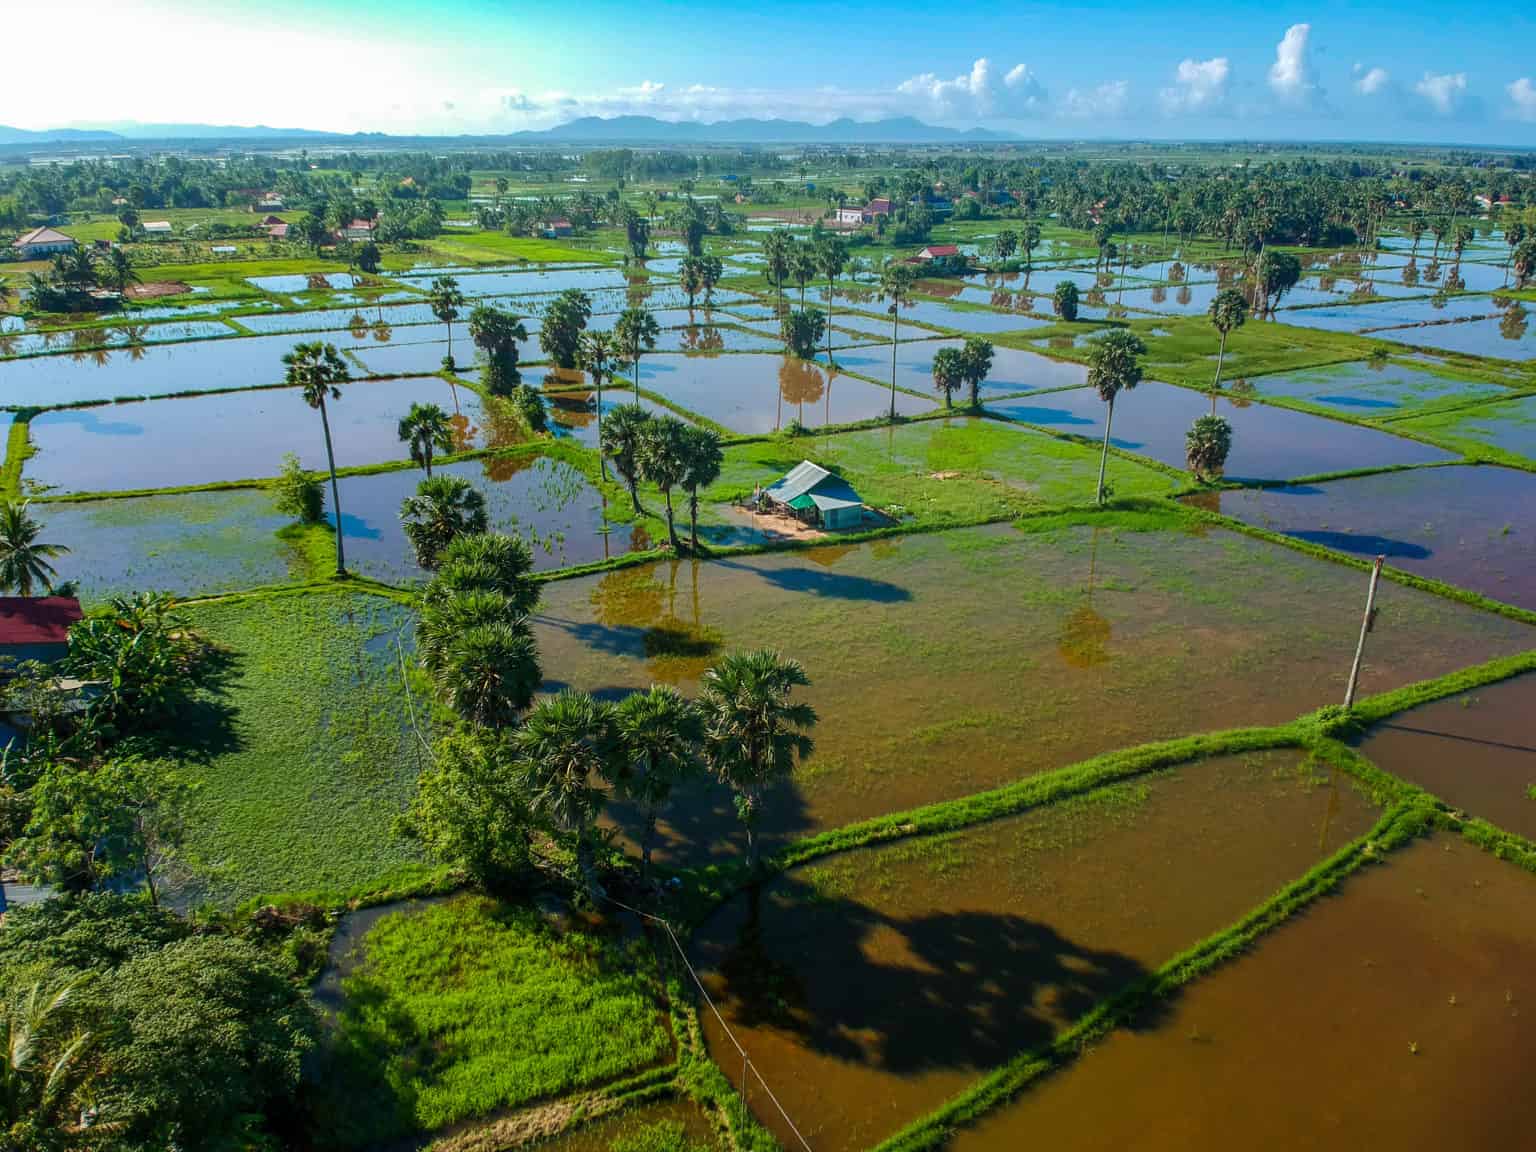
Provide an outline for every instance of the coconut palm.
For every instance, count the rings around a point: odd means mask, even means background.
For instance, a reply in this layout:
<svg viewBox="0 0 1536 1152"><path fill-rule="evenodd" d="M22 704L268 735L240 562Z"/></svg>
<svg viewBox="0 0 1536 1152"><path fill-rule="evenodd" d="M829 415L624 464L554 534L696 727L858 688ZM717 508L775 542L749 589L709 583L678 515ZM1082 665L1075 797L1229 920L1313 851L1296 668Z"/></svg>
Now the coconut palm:
<svg viewBox="0 0 1536 1152"><path fill-rule="evenodd" d="M832 321L835 298L835 283L848 264L848 251L846 243L839 237L828 234L820 240L815 251L816 263L819 271L826 279L828 288L826 306L828 318L826 344L828 364L832 365Z"/></svg>
<svg viewBox="0 0 1536 1152"><path fill-rule="evenodd" d="M1217 293L1209 308L1209 315L1212 324L1220 334L1220 347L1212 394L1212 416L1215 414L1216 395L1220 388L1227 340L1230 333L1245 324L1248 313L1248 300L1240 289L1228 288Z"/></svg>
<svg viewBox="0 0 1536 1152"><path fill-rule="evenodd" d="M567 690L538 704L527 716L521 728L511 737L520 780L532 811L544 817L575 840L577 867L586 895L599 898L603 893L596 876L592 830L607 791L605 787L620 778L626 767L626 756L613 707L585 693Z"/></svg>
<svg viewBox="0 0 1536 1152"><path fill-rule="evenodd" d="M641 434L638 457L639 471L644 478L659 489L664 497L669 543L674 553L681 551L675 529L672 490L686 480L687 468L685 433L688 426L675 416L665 415L648 419Z"/></svg>
<svg viewBox="0 0 1536 1152"><path fill-rule="evenodd" d="M25 988L15 987L0 1006L0 1139L7 1135L19 1139L21 1148L69 1150L97 1146L121 1126L95 1117L89 1131L83 1130L77 1097L95 1073L89 1057L93 1039L91 1033L78 1030L72 1022L72 1003L84 980L83 976L60 983L34 982Z"/></svg>
<svg viewBox="0 0 1536 1152"><path fill-rule="evenodd" d="M613 336L605 332L584 332L581 337L579 361L593 382L596 395L596 418L599 443L602 437L602 391L605 380L611 382L615 370L616 348ZM600 468L603 479L607 480L606 459L600 452Z"/></svg>
<svg viewBox="0 0 1536 1152"><path fill-rule="evenodd" d="M896 418L896 372L900 311L909 299L916 272L912 266L891 258L881 266L879 295L881 300L890 300L890 313L893 321L892 336L891 385L889 419L894 422Z"/></svg>
<svg viewBox="0 0 1536 1152"><path fill-rule="evenodd" d="M690 533L690 547L696 554L699 548L698 525L699 492L713 483L719 478L723 464L723 452L718 434L710 429L685 424L683 432L683 450L686 466L682 483L689 493Z"/></svg>
<svg viewBox="0 0 1536 1152"><path fill-rule="evenodd" d="M300 389L301 396L310 407L320 412L325 441L335 520L335 534L338 575L346 575L341 510L334 454L328 418L327 399L338 400L341 395L339 385L351 381L351 376L346 364L333 345L316 341L298 344L281 358L285 368L285 382Z"/></svg>
<svg viewBox="0 0 1536 1152"><path fill-rule="evenodd" d="M633 385L636 403L639 399L640 359L643 352L653 350L660 331L657 321L650 313L641 308L629 308L621 313L615 325L614 334L619 347L633 365Z"/></svg>
<svg viewBox="0 0 1536 1152"><path fill-rule="evenodd" d="M411 461L424 468L427 477L431 479L434 451L451 452L453 445L453 427L447 414L439 405L413 402L406 416L399 421L398 434L400 441L408 444Z"/></svg>
<svg viewBox="0 0 1536 1152"><path fill-rule="evenodd" d="M429 303L433 315L447 326L447 354L446 359L451 368L453 362L452 345L452 325L459 318L466 300L456 278L450 276L434 277L429 290Z"/></svg>
<svg viewBox="0 0 1536 1152"><path fill-rule="evenodd" d="M648 691L631 694L617 708L616 725L628 764L619 782L623 793L640 805L643 821L641 840L641 879L645 880L649 873L658 817L676 785L697 776L702 770L701 745L703 737L703 719L695 706L670 687L653 685Z"/></svg>
<svg viewBox="0 0 1536 1152"><path fill-rule="evenodd" d="M935 389L941 393L944 399L946 408L952 408L952 395L962 387L964 374L963 356L960 349L946 347L938 350L933 357L932 374Z"/></svg>
<svg viewBox="0 0 1536 1152"><path fill-rule="evenodd" d="M108 287L121 294L125 294L130 286L141 283L141 278L135 268L131 258L125 249L118 247L112 249L100 272L100 278L104 286Z"/></svg>
<svg viewBox="0 0 1536 1152"><path fill-rule="evenodd" d="M0 589L30 598L38 584L51 593L57 572L47 561L70 552L65 546L40 542L37 538L43 526L30 515L28 501L0 501Z"/></svg>
<svg viewBox="0 0 1536 1152"><path fill-rule="evenodd" d="M1187 464L1198 480L1207 480L1219 476L1223 469L1231 447L1232 430L1228 421L1213 414L1201 416L1195 420L1186 436Z"/></svg>
<svg viewBox="0 0 1536 1152"><path fill-rule="evenodd" d="M748 871L757 874L761 850L756 830L765 791L788 775L814 750L809 732L818 718L809 703L791 701L792 690L810 684L802 665L768 649L729 654L703 675L700 703L705 725L704 756L712 771L735 791L737 810L746 834Z"/></svg>
<svg viewBox="0 0 1536 1152"><path fill-rule="evenodd" d="M600 453L613 461L615 468L630 494L634 511L638 515L644 513L637 496L637 486L641 473L642 447L650 417L638 404L626 404L615 408L602 428L600 436Z"/></svg>
<svg viewBox="0 0 1536 1152"><path fill-rule="evenodd" d="M1095 388L1107 406L1106 425L1103 441L1096 500L1101 506L1106 500L1105 476L1115 400L1120 392L1133 390L1142 379L1141 355L1145 353L1145 346L1139 338L1126 329L1114 329L1090 344L1088 383Z"/></svg>
<svg viewBox="0 0 1536 1152"><path fill-rule="evenodd" d="M415 494L403 500L400 514L405 534L412 544L419 566L429 570L434 569L443 550L456 538L462 535L485 533L488 523L484 495L462 476L441 475L422 480Z"/></svg>

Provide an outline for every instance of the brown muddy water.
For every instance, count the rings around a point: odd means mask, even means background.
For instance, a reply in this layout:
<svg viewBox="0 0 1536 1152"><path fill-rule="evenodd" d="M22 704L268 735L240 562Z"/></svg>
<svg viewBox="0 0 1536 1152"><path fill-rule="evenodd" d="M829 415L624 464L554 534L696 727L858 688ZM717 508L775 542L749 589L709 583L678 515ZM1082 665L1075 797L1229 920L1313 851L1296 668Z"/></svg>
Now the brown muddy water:
<svg viewBox="0 0 1536 1152"><path fill-rule="evenodd" d="M966 831L852 853L794 870L765 888L755 909L746 894L723 909L695 935L695 956L712 995L776 1095L817 1152L869 1148L1017 1053L1045 1043L1090 1008L1206 936L1226 926L1373 823L1376 811L1343 779L1289 750L1212 759ZM712 1016L704 1024L713 1056L729 1072L740 1064ZM789 1148L793 1137L764 1100L753 1109Z"/></svg>
<svg viewBox="0 0 1536 1152"><path fill-rule="evenodd" d="M1456 807L1517 834L1536 840L1536 693L1536 674L1529 674L1409 710L1371 728L1360 750L1381 768L1426 789Z"/></svg>
<svg viewBox="0 0 1536 1152"><path fill-rule="evenodd" d="M1365 590L1364 574L1236 534L1138 533L1075 528L1030 535L999 526L705 563L669 562L547 584L536 626L547 690L572 685L613 699L652 682L671 683L690 696L710 662L727 649L769 646L803 662L813 683L804 696L820 711L816 754L763 812L763 829L770 842L980 790L1116 749L1204 730L1282 723L1343 696ZM1532 646L1536 629L1430 595L1384 582L1378 624L1368 649L1361 691L1378 692ZM663 819L662 857L694 863L737 854L740 838L731 798L719 787L685 789Z"/></svg>
<svg viewBox="0 0 1536 1152"><path fill-rule="evenodd" d="M539 1152L712 1152L722 1146L712 1126L694 1104L681 1096L637 1105L612 1115L597 1118L549 1140L538 1142Z"/></svg>
<svg viewBox="0 0 1536 1152"><path fill-rule="evenodd" d="M1173 1150L1238 1147L1256 1152L1382 1149L1512 1149L1529 1147L1536 1127L1536 1098L1528 1077L1536 1057L1536 921L1536 879L1456 839L1439 837L1411 847L1346 882L1340 892L1262 940L1252 953L1186 988L1155 1027L1117 1032L1075 1063L949 1144L953 1152L1009 1152L1027 1145L1061 1150Z"/></svg>

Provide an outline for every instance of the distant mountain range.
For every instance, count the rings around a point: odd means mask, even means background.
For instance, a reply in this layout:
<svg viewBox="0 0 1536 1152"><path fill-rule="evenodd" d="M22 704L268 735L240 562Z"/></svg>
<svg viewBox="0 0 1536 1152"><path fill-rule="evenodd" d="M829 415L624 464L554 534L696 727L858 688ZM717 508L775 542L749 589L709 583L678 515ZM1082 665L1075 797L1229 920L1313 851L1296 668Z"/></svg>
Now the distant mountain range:
<svg viewBox="0 0 1536 1152"><path fill-rule="evenodd" d="M741 119L712 122L667 121L647 116L620 116L611 118L585 117L545 130L529 130L508 134L441 137L391 136L378 133L343 134L303 129L283 129L264 126L223 126L200 124L146 124L135 122L109 122L99 126L30 131L0 125L0 146L59 143L141 142L166 140L319 141L339 143L458 139L478 142L616 144L773 144L804 143L849 144L983 143L1015 139L1011 135L978 128L963 130L931 125L907 116L862 122L844 118L822 125L779 119Z"/></svg>

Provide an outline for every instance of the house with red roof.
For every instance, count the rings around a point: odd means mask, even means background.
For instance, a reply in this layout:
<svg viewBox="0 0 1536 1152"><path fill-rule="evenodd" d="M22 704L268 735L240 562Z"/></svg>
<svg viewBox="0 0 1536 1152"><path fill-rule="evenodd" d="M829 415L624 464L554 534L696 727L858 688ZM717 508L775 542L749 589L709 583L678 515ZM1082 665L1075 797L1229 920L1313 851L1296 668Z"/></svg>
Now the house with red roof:
<svg viewBox="0 0 1536 1152"><path fill-rule="evenodd" d="M960 256L960 251L958 246L951 244L928 245L917 253L917 257L923 260L934 260Z"/></svg>
<svg viewBox="0 0 1536 1152"><path fill-rule="evenodd" d="M69 627L83 618L79 599L62 596L43 597L0 597L0 655L16 662L32 660L48 663L59 660L67 654Z"/></svg>

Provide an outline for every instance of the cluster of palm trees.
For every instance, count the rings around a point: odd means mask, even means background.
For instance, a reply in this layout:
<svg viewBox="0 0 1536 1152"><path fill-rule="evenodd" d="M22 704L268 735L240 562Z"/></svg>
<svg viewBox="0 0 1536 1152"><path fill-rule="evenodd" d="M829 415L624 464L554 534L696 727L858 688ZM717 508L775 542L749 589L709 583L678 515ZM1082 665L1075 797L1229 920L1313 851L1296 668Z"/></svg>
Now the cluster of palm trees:
<svg viewBox="0 0 1536 1152"><path fill-rule="evenodd" d="M698 523L699 492L718 480L724 460L719 436L711 429L691 425L672 415L651 415L636 403L617 406L600 426L599 441L601 456L610 461L629 492L636 515L644 513L637 493L641 480L653 484L663 495L669 542L674 553L682 550L675 526L673 491L682 489L688 493L690 522L690 549L699 552Z"/></svg>
<svg viewBox="0 0 1536 1152"><path fill-rule="evenodd" d="M952 407L953 393L963 388L968 388L970 407L974 410L980 407L979 390L991 370L995 350L991 342L979 337L968 337L961 348L945 347L935 353L931 370L935 388L943 395L946 408Z"/></svg>
<svg viewBox="0 0 1536 1152"><path fill-rule="evenodd" d="M713 292L723 275L723 265L719 257L703 255L690 255L682 260L679 267L679 287L687 295L689 312L694 310L696 297L703 295L706 310L710 307Z"/></svg>

